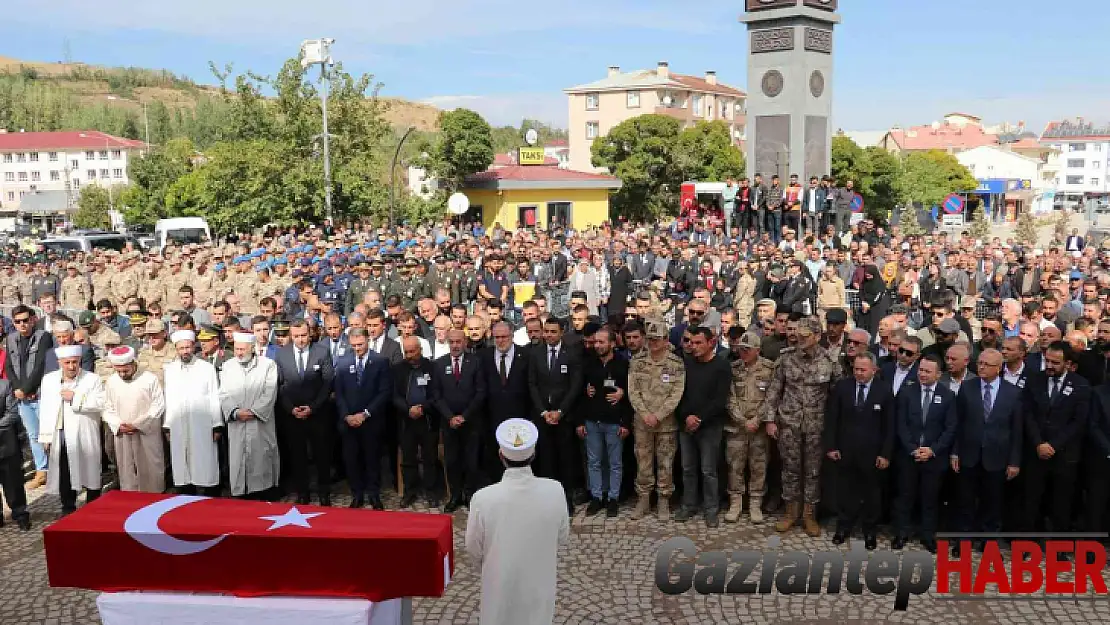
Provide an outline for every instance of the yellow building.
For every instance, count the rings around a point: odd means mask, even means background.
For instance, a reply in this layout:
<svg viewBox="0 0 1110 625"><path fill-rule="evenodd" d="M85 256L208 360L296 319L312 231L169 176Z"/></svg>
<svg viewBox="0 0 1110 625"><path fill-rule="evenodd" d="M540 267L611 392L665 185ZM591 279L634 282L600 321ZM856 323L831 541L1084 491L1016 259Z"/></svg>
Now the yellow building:
<svg viewBox="0 0 1110 625"><path fill-rule="evenodd" d="M462 191L469 199L470 207L466 219L480 220L487 229L498 223L506 229L544 225L550 226L553 222L579 230L599 225L610 220L609 197L611 192L621 187L621 181L611 176L573 171L551 166L509 165L490 169L467 178Z"/></svg>

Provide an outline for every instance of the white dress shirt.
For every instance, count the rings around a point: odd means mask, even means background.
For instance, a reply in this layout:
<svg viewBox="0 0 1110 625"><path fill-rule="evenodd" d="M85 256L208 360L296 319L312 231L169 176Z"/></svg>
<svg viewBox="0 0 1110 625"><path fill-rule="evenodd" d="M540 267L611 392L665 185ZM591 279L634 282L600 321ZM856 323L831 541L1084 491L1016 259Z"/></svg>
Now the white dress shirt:
<svg viewBox="0 0 1110 625"><path fill-rule="evenodd" d="M1008 367L1003 367L1002 371L1003 375L1002 376L1005 381L1016 385L1018 380L1023 374L1025 366L1023 361L1016 373L1011 373Z"/></svg>
<svg viewBox="0 0 1110 625"><path fill-rule="evenodd" d="M904 368L900 365L896 365L894 373L893 388L893 394L897 396L901 386L913 368Z"/></svg>

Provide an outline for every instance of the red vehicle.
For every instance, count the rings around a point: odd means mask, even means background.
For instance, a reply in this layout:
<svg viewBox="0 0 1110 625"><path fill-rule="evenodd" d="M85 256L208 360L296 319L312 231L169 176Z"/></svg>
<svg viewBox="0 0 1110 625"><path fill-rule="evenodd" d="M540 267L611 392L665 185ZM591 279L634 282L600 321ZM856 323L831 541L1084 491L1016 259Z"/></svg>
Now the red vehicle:
<svg viewBox="0 0 1110 625"><path fill-rule="evenodd" d="M698 222L711 229L725 224L722 193L726 185L722 182L697 182L689 181L682 184L680 190L680 210L678 224L680 229L692 229Z"/></svg>

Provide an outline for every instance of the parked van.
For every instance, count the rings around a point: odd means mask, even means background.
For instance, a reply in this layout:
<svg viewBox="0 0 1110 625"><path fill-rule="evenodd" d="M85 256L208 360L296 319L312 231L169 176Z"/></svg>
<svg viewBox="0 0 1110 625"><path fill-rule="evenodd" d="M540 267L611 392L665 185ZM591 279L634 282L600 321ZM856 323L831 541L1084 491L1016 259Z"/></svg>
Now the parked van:
<svg viewBox="0 0 1110 625"><path fill-rule="evenodd" d="M77 252L90 253L96 250L113 250L118 252L125 249L127 242L127 237L117 232L90 230L88 231L79 231L67 236L51 236L39 242L46 250L56 252L60 254Z"/></svg>
<svg viewBox="0 0 1110 625"><path fill-rule="evenodd" d="M159 251L163 251L167 244L183 245L191 243L200 244L211 241L211 235L209 227L205 219L198 217L183 217L158 220L155 226L155 243Z"/></svg>

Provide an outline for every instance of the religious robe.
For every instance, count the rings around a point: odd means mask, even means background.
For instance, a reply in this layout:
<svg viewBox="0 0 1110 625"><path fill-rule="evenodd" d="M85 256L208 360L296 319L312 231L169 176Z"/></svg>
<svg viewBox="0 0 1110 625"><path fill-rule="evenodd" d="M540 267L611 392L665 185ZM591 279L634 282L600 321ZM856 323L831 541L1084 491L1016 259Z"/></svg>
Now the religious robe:
<svg viewBox="0 0 1110 625"><path fill-rule="evenodd" d="M63 443L67 451L72 489L79 492L83 488L98 490L102 488L101 471L102 452L101 437L101 420L104 398L104 387L98 375L80 369L75 380L66 382L62 378L62 370L44 375L40 388L40 413L39 442L50 447L46 487L48 493L58 495L60 480L58 472L61 465L60 455ZM67 403L62 400L61 391L67 388L75 392L71 402Z"/></svg>
<svg viewBox="0 0 1110 625"><path fill-rule="evenodd" d="M233 358L224 364L220 374L220 394L222 413L227 423L228 435L230 480L232 495L239 496L264 491L278 485L280 464L274 416L278 376L275 363L268 358L255 356L245 365ZM236 414L239 409L251 410L257 416L243 421L238 419Z"/></svg>
<svg viewBox="0 0 1110 625"><path fill-rule="evenodd" d="M160 493L165 491L165 475L164 452L162 437L162 421L165 410L163 387L154 373L139 370L130 381L124 381L118 374L114 374L105 385L105 397L103 418L112 431L121 490ZM120 431L120 424L128 424L138 429L133 434L125 434Z"/></svg>
<svg viewBox="0 0 1110 625"><path fill-rule="evenodd" d="M165 381L166 415L164 426L170 436L171 465L174 484L178 486L192 485L209 487L218 485L220 476L217 444L213 439L213 429L222 425L218 375L215 366L195 356L187 366L178 359L166 364L163 373Z"/></svg>
<svg viewBox="0 0 1110 625"><path fill-rule="evenodd" d="M554 480L535 477L529 467L507 469L500 482L479 490L472 496L466 532L466 549L472 561L481 572L482 590L479 621L481 625L549 625L553 622L556 594L557 548L568 540L569 524L565 493L560 483Z"/></svg>

